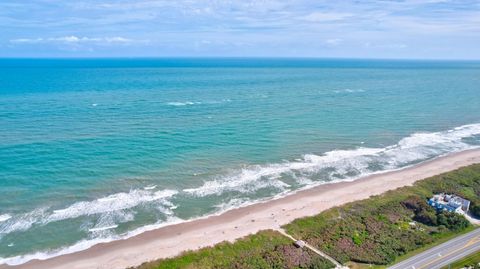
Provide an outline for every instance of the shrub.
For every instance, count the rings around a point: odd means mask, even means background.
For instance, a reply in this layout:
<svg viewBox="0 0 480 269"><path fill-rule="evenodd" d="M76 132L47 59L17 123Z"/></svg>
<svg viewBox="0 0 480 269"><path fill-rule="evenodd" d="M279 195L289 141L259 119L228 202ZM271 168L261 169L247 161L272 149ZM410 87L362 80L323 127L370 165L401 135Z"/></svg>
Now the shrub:
<svg viewBox="0 0 480 269"><path fill-rule="evenodd" d="M209 247L194 251L187 252L177 257L159 260L143 264L135 269L176 269L180 268L187 269L199 268L204 269L221 269L225 268L244 269L305 269L310 268L321 269L334 268L332 264L311 251L294 247L291 240L274 231L260 231L262 232L242 238L233 243L223 242L213 247Z"/></svg>
<svg viewBox="0 0 480 269"><path fill-rule="evenodd" d="M295 237L306 241L327 253L340 262L354 261L355 262L385 265L390 263L400 256L431 243L454 232L460 231L469 226L468 221L461 215L445 212L438 212L426 202L435 193L453 193L471 200L473 205L480 204L480 165L472 165L457 170L417 182L413 186L401 188L390 192L328 210L316 216L296 220L283 227ZM408 223L416 220L417 225L410 227ZM480 209L473 206L471 211L476 210L480 215Z"/></svg>
<svg viewBox="0 0 480 269"><path fill-rule="evenodd" d="M480 205L475 205L477 204L473 205L470 208L470 212L474 217L479 218L480 218Z"/></svg>
<svg viewBox="0 0 480 269"><path fill-rule="evenodd" d="M440 225L444 225L446 227L451 230L456 231L462 230L469 226L469 224L468 220L466 220L464 216L455 213L447 212L446 213L445 211L438 214L438 222Z"/></svg>
<svg viewBox="0 0 480 269"><path fill-rule="evenodd" d="M414 186L401 188L384 194L330 209L315 216L295 220L284 227L294 237L305 240L334 257L337 261L344 262L351 261L383 265L391 263L398 257L435 241L450 234L464 229L470 225L463 216L447 212L437 212L426 203L428 197L441 192L454 193L472 201L472 213L479 217L480 212L480 170L480 165L473 165L417 182ZM143 264L136 269L186 268L236 268L240 269L255 268L281 268L322 269L334 267L330 262L306 250L294 248L290 240L273 231L263 231L238 240L234 243L221 243L213 247L187 252L177 257ZM413 220L418 221L417 225L413 227L405 224Z"/></svg>

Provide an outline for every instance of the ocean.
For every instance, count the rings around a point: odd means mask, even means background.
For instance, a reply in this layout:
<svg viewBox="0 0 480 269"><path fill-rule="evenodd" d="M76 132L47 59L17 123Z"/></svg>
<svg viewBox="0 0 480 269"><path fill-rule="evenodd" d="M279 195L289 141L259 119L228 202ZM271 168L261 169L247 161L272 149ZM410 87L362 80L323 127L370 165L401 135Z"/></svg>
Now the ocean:
<svg viewBox="0 0 480 269"><path fill-rule="evenodd" d="M223 212L229 209L283 196L295 191L330 182L349 181L367 175L404 168L454 152L480 147L480 62L458 61L312 59L166 58L162 59L0 59L0 263L17 264L81 250L98 243L129 237L154 228Z"/></svg>

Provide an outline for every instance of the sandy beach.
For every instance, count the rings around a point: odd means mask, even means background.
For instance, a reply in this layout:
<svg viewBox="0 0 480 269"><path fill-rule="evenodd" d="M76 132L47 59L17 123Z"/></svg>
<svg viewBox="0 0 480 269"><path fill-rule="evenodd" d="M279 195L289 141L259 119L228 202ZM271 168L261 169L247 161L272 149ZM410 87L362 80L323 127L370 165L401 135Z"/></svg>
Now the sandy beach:
<svg viewBox="0 0 480 269"><path fill-rule="evenodd" d="M297 218L314 215L329 208L383 193L404 186L412 185L416 181L465 166L476 163L480 163L480 149L475 149L453 154L435 159L415 166L396 171L378 174L362 178L352 182L346 182L327 184L294 193L285 197L232 210L220 215L169 226L140 234L131 238L97 245L86 250L41 261L36 260L17 266L1 265L1 269L9 268L16 269L44 268L55 269L112 268L124 268L141 264L146 261L162 258L175 256L184 251L213 245L225 240L233 241L238 238L266 229L275 229Z"/></svg>

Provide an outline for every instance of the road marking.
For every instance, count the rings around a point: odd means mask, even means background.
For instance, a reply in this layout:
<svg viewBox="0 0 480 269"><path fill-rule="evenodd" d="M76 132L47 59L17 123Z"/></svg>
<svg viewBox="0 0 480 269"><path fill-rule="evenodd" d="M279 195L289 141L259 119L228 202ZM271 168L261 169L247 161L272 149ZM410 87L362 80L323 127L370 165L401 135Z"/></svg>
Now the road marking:
<svg viewBox="0 0 480 269"><path fill-rule="evenodd" d="M404 261L393 265L388 268L404 268L400 266L406 267L409 263L411 267L407 267L409 268L416 269L414 264L424 261L428 261L429 258L433 258L434 253L443 249L452 249L452 246L456 246L459 242L461 243L471 236L471 238L466 245L460 249L463 249L476 243L480 243L480 229L476 229L473 231L455 238L448 241L444 243L430 249L424 252ZM456 254L455 253L446 254L445 258L452 254ZM438 261L437 259L432 262ZM444 260L440 262L445 262ZM428 266L431 262L427 264ZM423 267L419 267L421 268L417 268L420 269ZM448 261L448 259L445 260Z"/></svg>
<svg viewBox="0 0 480 269"><path fill-rule="evenodd" d="M447 257L460 251L476 243L480 242L480 236L476 236L467 242L463 247L459 248L454 251L449 253L442 257L443 256L439 255L440 257L433 260L425 264L418 268L418 269L422 269L425 268L429 265L436 262L441 259Z"/></svg>
<svg viewBox="0 0 480 269"><path fill-rule="evenodd" d="M472 245L478 242L480 242L480 236L477 236L473 238L467 243L467 247L468 246Z"/></svg>

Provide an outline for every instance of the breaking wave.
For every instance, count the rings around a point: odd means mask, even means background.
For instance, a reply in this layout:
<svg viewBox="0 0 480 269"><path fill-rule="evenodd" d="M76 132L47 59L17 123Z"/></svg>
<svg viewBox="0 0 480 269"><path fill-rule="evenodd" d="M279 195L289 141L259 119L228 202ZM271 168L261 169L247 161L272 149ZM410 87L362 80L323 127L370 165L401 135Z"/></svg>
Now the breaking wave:
<svg viewBox="0 0 480 269"><path fill-rule="evenodd" d="M346 88L348 89L335 90L332 92L337 93L361 93L366 91L362 89L350 89Z"/></svg>
<svg viewBox="0 0 480 269"><path fill-rule="evenodd" d="M64 209L54 210L52 214L47 217L46 222L58 221L65 219L76 218L83 215L89 215L122 210L132 208L142 203L162 200L173 196L179 192L172 190L165 190L153 192L150 192L146 190L133 190L127 193L118 193L92 201L86 202L78 202Z"/></svg>
<svg viewBox="0 0 480 269"><path fill-rule="evenodd" d="M175 101L176 102L171 102L165 103L170 106L175 106L179 107L183 106L200 105L204 104L205 105L210 105L226 103L231 102L231 99L226 98L226 99L219 100L213 101L206 101L202 102L196 101L185 101L181 102Z"/></svg>
<svg viewBox="0 0 480 269"><path fill-rule="evenodd" d="M132 190L127 193L118 193L91 201L87 201L77 202L65 208L56 210L51 210L43 208L39 209L23 214L10 216L0 223L0 238L4 235L14 232L29 230L33 225L45 225L49 223L64 220L77 218L82 216L99 215L100 217L99 222L105 221L108 225L113 226L113 218L123 222L127 221L134 218L124 211L145 203L157 202L166 208L161 208L166 215L172 214L168 208L173 205L167 200L179 192L172 190L151 191L145 190ZM104 217L103 213L108 213L109 220L101 219Z"/></svg>
<svg viewBox="0 0 480 269"><path fill-rule="evenodd" d="M39 260L43 260L67 254L78 252L89 248L95 245L102 243L106 243L127 238L129 238L142 233L160 228L165 226L172 225L184 222L182 219L174 217L169 217L166 221L160 222L154 224L143 226L125 234L120 235L116 235L109 233L105 236L97 237L92 239L88 239L80 241L70 246L64 248L47 251L40 251L35 253L5 258L0 257L0 264L7 264L13 266L22 264L35 259ZM93 232L104 231L109 229L113 229L113 227L105 227Z"/></svg>
<svg viewBox="0 0 480 269"><path fill-rule="evenodd" d="M455 128L447 131L428 133L416 133L400 140L397 144L382 148L359 148L351 150L338 150L327 152L322 155L307 154L297 161L291 161L282 163L263 165L252 165L228 175L204 182L200 187L188 188L182 191L200 197L212 195L220 195L226 192L250 193L267 187L271 187L283 191L291 186L288 182L294 181L300 185L309 185L328 182L352 180L357 178L375 173L397 169L437 157L450 153L456 152L476 147L465 142L464 139L480 134L480 124L472 124Z"/></svg>
<svg viewBox="0 0 480 269"><path fill-rule="evenodd" d="M185 106L190 105L201 104L201 102L195 102L187 101L185 102L168 102L167 105L174 106Z"/></svg>
<svg viewBox="0 0 480 269"><path fill-rule="evenodd" d="M11 215L7 214L4 214L0 215L0 222L6 221L7 220L11 218Z"/></svg>
<svg viewBox="0 0 480 269"><path fill-rule="evenodd" d="M249 165L241 169L234 170L229 173L206 180L198 186L186 188L181 191L173 190L156 190L157 186L152 185L126 192L118 193L94 200L77 202L61 209L41 208L25 214L0 214L0 238L7 233L29 230L33 225L45 225L52 222L92 215L98 216L95 226L80 227L90 235L91 239L85 239L65 248L55 250L5 258L0 258L0 264L6 263L12 265L24 263L33 259L45 259L86 249L96 244L122 239L165 226L206 217L207 215L184 220L174 215L173 209L177 207L170 200L175 196L183 196L188 199L196 199L208 196L222 196L221 202L214 206L212 214L217 215L234 208L246 206L250 204L284 196L294 191L330 182L349 181L365 176L404 168L421 162L452 153L480 147L480 124L469 124L446 131L425 133L415 133L400 140L396 144L380 148L361 147L349 150L335 150L319 155L307 154L296 160L264 165ZM166 218L123 234L114 233L118 224L135 219L134 208L138 206L153 204ZM254 197L261 190L271 190L262 197Z"/></svg>

